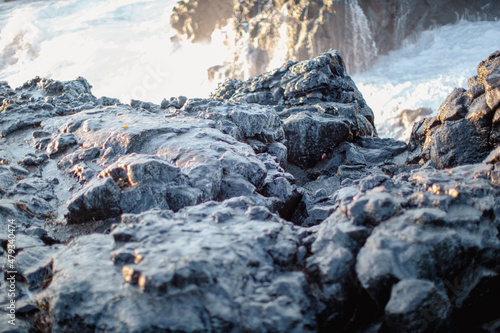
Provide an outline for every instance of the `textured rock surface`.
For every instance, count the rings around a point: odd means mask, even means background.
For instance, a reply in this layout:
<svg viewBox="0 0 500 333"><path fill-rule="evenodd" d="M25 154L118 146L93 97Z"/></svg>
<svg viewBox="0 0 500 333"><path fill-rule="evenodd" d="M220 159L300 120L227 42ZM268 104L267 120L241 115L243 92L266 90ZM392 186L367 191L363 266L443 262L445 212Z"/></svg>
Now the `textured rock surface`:
<svg viewBox="0 0 500 333"><path fill-rule="evenodd" d="M242 103L205 100L188 100L180 110L173 107L165 109L153 105L148 109L143 108L143 102L137 109L127 105L101 106L93 98L94 104L88 103L88 110L46 119L39 122L42 129L33 132L34 148L41 149L38 138L47 138L47 152L51 158L59 157L58 166L64 172L77 177L82 188L77 191L71 191L72 197L67 203L67 220L74 223L117 217L123 212L139 212L155 207L177 211L182 207L216 199L244 195L254 195L265 187L269 169L273 169L273 175L285 173L276 160L283 163L286 158L286 149L280 142L284 140L283 124L273 108L248 105ZM259 143L258 154L265 154L267 167L251 146L247 144L247 140ZM5 111L5 120L16 119L21 116L14 109ZM7 185L11 183L7 174L5 180ZM294 179L290 176L284 180L291 187L288 179ZM22 115L23 105L19 109ZM30 158L38 158L36 154Z"/></svg>
<svg viewBox="0 0 500 333"><path fill-rule="evenodd" d="M309 62L285 64L282 68L247 82L229 81L216 92L217 99L166 98L160 105L134 100L129 106L110 98L95 99L84 79L66 82L36 79L15 90L0 83L0 95L8 99L0 113L0 253L3 257L1 289L10 287L9 224L15 224L16 305L17 331L88 332L169 332L440 332L444 331L495 332L500 324L500 149L492 138L498 137L496 91L497 53L481 63L468 91L454 90L436 116L416 124L410 147L398 140L374 137L373 116L345 71L337 54L331 51ZM415 143L423 144L429 139L429 151L419 147L423 165L404 163L415 158ZM6 316L10 297L5 293L0 294L0 312ZM477 156L467 151L472 143ZM53 108L35 106L47 102Z"/></svg>
<svg viewBox="0 0 500 333"><path fill-rule="evenodd" d="M84 326L94 330L141 332L149 330L171 330L187 332L202 331L258 331L305 332L317 330L311 289L304 273L299 270L304 261L305 249L301 247L299 230L291 224L282 221L256 202L245 198L234 198L220 203L211 202L180 211L176 214L163 211L151 211L138 215L123 215L121 225L115 227L110 235L93 235L80 238L54 257L52 283L39 295L39 302L47 303L52 321L52 329L57 331L74 330ZM72 291L75 285L88 285L88 292L76 301ZM99 268L98 283L89 283L92 272ZM79 322L74 320L82 311L91 311ZM86 259L81 260L75 253L81 253ZM87 277L82 270L89 272Z"/></svg>
<svg viewBox="0 0 500 333"><path fill-rule="evenodd" d="M322 156L341 143L353 141L357 137L377 134L373 125L373 112L367 105L352 79L348 76L342 59L337 51L331 50L309 61L297 62L289 62L277 69L244 82L233 80L225 81L211 96L215 98L273 106L283 120L289 161L301 167L307 168L312 167L320 161Z"/></svg>
<svg viewBox="0 0 500 333"><path fill-rule="evenodd" d="M449 95L438 111L436 117L427 118L414 124L409 144L409 162L414 163L432 160L437 168L447 168L470 163L475 163L484 159L492 149L500 144L498 122L500 111L500 79L500 52L495 52L484 61L479 64L476 76L470 78L468 82L469 90L457 88Z"/></svg>
<svg viewBox="0 0 500 333"><path fill-rule="evenodd" d="M440 293L434 284L429 281L413 279L408 279L400 282L393 287L390 300L385 308L387 325L392 332L410 331L430 331L438 332L444 329L443 324L448 316L450 307L448 298L445 293ZM429 318L435 319L429 323Z"/></svg>

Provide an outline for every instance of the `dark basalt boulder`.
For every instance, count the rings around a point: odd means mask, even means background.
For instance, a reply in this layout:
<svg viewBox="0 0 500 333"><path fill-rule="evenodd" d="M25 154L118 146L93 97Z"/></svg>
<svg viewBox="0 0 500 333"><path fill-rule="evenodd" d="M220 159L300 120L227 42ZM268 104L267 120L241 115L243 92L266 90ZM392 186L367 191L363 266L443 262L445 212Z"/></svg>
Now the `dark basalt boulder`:
<svg viewBox="0 0 500 333"><path fill-rule="evenodd" d="M100 220L118 216L122 213L119 207L120 189L111 178L106 178L104 179L95 179L88 183L86 187L79 192L77 192L71 200L67 204L68 212L66 216L69 223L77 223L95 220Z"/></svg>
<svg viewBox="0 0 500 333"><path fill-rule="evenodd" d="M412 331L438 332L446 329L446 320L449 315L450 306L448 296L442 292L440 292L432 282L424 280L412 279L408 279L400 282L393 287L390 300L385 308L386 316L386 324L391 332Z"/></svg>
<svg viewBox="0 0 500 333"><path fill-rule="evenodd" d="M373 112L367 105L352 79L347 75L342 58L337 51L331 50L309 61L297 62L289 62L277 69L244 82L231 80L224 83L212 94L213 98L234 101L243 101L256 104L274 106L283 121L283 127L285 134L289 162L304 168L311 168L321 161L323 155L332 150L335 146L344 142L353 142L357 137L377 135L373 124Z"/></svg>
<svg viewBox="0 0 500 333"><path fill-rule="evenodd" d="M470 78L468 82L469 86L468 90L457 88L449 95L438 111L436 117L427 118L414 124L409 144L409 163L423 163L431 159L438 168L449 168L464 164L481 162L492 149L500 144L499 138L498 118L500 102L500 52L495 52L478 65L478 75Z"/></svg>

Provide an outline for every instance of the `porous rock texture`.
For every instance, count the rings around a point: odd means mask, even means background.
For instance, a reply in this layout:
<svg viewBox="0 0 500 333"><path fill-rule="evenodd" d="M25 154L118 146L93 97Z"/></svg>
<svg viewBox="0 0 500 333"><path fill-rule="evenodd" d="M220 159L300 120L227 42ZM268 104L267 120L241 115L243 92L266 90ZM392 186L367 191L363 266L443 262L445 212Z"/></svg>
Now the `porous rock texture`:
<svg viewBox="0 0 500 333"><path fill-rule="evenodd" d="M463 164L480 162L487 156L492 149L500 144L500 52L495 52L478 65L477 74L468 80L468 90L457 88L451 93L440 107L435 117L427 118L414 124L409 144L409 162L425 162L431 159L437 168L448 168Z"/></svg>
<svg viewBox="0 0 500 333"><path fill-rule="evenodd" d="M373 112L366 103L355 84L346 72L343 60L337 51L331 50L309 61L295 62L287 62L281 67L272 71L246 81L231 80L219 85L218 89L212 94L212 98L273 106L283 121L283 127L285 134L289 161L301 167L314 167L322 158L323 154L327 153L337 145L344 142L350 142L362 136L376 135L373 123Z"/></svg>
<svg viewBox="0 0 500 333"><path fill-rule="evenodd" d="M460 160L451 168L442 169L434 162L407 164L408 152L404 142L376 137L372 115L343 66L340 56L332 51L307 62L292 63L252 80L226 82L208 99L171 98L158 105L137 100L126 106L113 98L95 98L84 78L66 82L35 78L16 90L0 83L2 145L0 149L0 240L4 278L8 278L9 223L16 227L16 327L0 326L3 332L285 332L417 332L472 331L495 332L500 326L500 150L496 141L488 141L487 154L473 161ZM483 98L489 108L496 108L495 54L481 64L473 100ZM471 109L454 92L437 115L449 128L464 121L476 129L466 116ZM326 139L314 132L329 122L346 130L326 132ZM7 315L8 293L0 294L0 311ZM489 138L498 135L498 128L491 125ZM0 279L2 290L11 282ZM308 126L292 126L291 120ZM323 155L308 154L314 148ZM302 142L299 150L293 140Z"/></svg>

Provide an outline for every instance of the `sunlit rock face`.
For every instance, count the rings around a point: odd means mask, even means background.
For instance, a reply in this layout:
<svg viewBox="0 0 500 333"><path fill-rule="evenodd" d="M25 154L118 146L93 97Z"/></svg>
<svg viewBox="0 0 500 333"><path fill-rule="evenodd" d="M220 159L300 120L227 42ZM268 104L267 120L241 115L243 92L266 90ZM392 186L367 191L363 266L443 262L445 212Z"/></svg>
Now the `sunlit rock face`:
<svg viewBox="0 0 500 333"><path fill-rule="evenodd" d="M0 163L0 251L7 256L11 224L16 227L15 275L19 316L17 324L24 331L82 332L89 331L122 332L174 331L179 332L389 332L496 331L500 322L500 152L496 122L498 110L498 52L482 62L468 92L457 90L450 95L435 119L427 120L446 130L448 150L454 152L453 139L463 138L465 127L475 130L477 141L474 160L455 159L453 168L440 169L444 154L423 164L406 162L413 153L404 142L376 136L372 112L348 75L338 52L332 50L308 61L287 63L278 69L246 81L227 81L208 99L169 98L158 104L134 100L128 105L109 97L96 98L84 77L65 82L36 78L16 89L0 82ZM2 309L11 303L5 294L0 299ZM2 268L5 277L10 277L8 260ZM0 288L10 287L11 281L0 280Z"/></svg>
<svg viewBox="0 0 500 333"><path fill-rule="evenodd" d="M219 0L215 1L209 0L197 0L193 1L183 1L178 3L174 9L170 20L171 26L181 34L194 42L205 42L210 40L212 32L216 29L222 28L229 20L232 16L233 10L233 0Z"/></svg>
<svg viewBox="0 0 500 333"><path fill-rule="evenodd" d="M410 0L401 1L391 0L380 1L354 0L329 1L283 0L264 1L258 0L227 0L221 1L193 0L179 2L171 18L172 26L177 30L179 38L188 39L194 42L209 41L214 30L226 25L226 46L232 53L225 63L213 67L210 71L212 78L216 72L224 77L237 78L247 78L258 75L286 60L306 60L333 47L340 51L351 73L362 71L371 65L378 55L385 54L391 50L399 48L406 37L433 26L456 22L460 18L493 20L500 17L500 3L493 1L483 0L475 2L443 0L436 1Z"/></svg>

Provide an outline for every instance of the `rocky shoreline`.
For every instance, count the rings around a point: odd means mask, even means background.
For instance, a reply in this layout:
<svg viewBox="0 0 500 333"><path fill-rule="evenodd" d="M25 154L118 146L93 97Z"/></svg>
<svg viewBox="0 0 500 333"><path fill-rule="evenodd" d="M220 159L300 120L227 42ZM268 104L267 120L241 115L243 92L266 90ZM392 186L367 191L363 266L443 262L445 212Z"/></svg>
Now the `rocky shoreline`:
<svg viewBox="0 0 500 333"><path fill-rule="evenodd" d="M331 332L412 332L469 331L496 332L500 327L500 142L500 51L478 65L478 75L469 80L469 90L455 89L435 116L415 123L409 143L377 137L373 113L347 72L339 52L332 50L307 61L286 63L279 68L246 81L225 81L208 99L189 99L182 96L164 100L161 105L140 101L123 104L117 99L92 96L90 85L84 78L63 82L38 77L13 90L6 82L0 82L0 245L4 257L2 291L15 284L16 327L1 321L2 332ZM0 296L0 312L5 319L11 299L5 291ZM15 243L15 262L9 262L9 244ZM15 283L9 280L11 270L16 268ZM15 227L15 242L11 241L10 225Z"/></svg>

